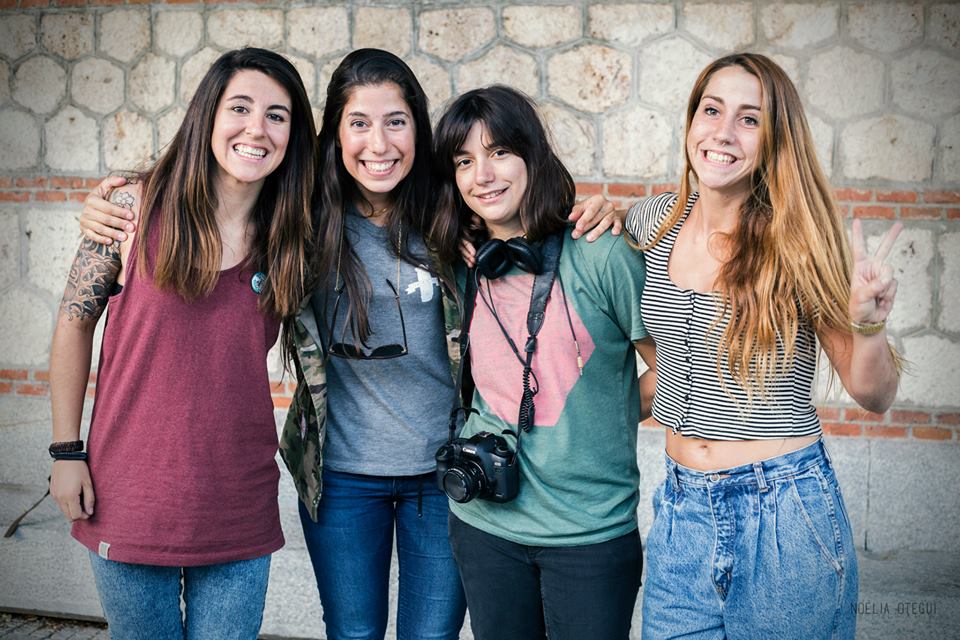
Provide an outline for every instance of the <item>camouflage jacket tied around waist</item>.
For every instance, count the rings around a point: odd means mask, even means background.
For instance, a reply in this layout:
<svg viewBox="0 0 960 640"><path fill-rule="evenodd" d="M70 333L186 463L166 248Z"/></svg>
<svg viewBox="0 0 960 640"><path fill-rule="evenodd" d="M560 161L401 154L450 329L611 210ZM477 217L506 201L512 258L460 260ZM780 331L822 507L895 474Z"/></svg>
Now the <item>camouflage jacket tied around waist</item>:
<svg viewBox="0 0 960 640"><path fill-rule="evenodd" d="M297 378L297 387L280 436L280 453L292 477L300 499L307 508L313 521L317 520L317 509L322 493L322 453L325 436L327 386L324 363L325 358L321 345L317 320L308 296L303 302L294 324L295 342L293 361ZM443 283L441 288L446 340L452 375L455 381L460 362L459 341L461 322L461 310L457 296ZM440 283L455 281L451 270L442 270Z"/></svg>

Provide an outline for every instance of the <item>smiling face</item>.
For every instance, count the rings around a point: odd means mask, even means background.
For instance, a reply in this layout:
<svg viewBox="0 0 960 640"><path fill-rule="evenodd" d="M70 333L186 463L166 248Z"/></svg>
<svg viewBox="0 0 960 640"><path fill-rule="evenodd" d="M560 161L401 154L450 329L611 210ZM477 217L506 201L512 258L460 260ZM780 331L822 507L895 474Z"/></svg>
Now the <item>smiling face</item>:
<svg viewBox="0 0 960 640"><path fill-rule="evenodd" d="M211 148L218 165L217 178L219 186L260 185L283 161L290 136L291 100L286 90L277 82L261 72L252 70L239 70L231 77L218 103L211 136Z"/></svg>
<svg viewBox="0 0 960 640"><path fill-rule="evenodd" d="M392 190L409 174L415 159L416 131L411 111L397 85L390 82L376 85L362 85L354 88L344 107L338 131L342 161L349 175L354 179L361 194L376 210L390 204Z"/></svg>
<svg viewBox="0 0 960 640"><path fill-rule="evenodd" d="M686 139L687 154L698 179L700 193L714 189L726 196L746 195L750 188L750 178L756 168L760 144L760 125L762 92L759 80L740 66L728 66L720 69L713 74L708 82L689 127Z"/></svg>
<svg viewBox="0 0 960 640"><path fill-rule="evenodd" d="M453 158L457 186L466 205L484 221L491 237L505 239L524 234L520 213L520 208L527 186L527 170L525 162L521 157L503 148L492 145L486 127L478 121L471 128L459 151Z"/></svg>

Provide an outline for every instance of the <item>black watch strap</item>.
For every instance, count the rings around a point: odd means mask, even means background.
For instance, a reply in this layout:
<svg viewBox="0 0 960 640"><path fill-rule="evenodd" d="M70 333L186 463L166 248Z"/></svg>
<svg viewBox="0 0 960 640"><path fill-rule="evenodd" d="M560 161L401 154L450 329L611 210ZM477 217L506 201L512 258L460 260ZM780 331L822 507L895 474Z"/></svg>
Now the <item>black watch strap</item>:
<svg viewBox="0 0 960 640"><path fill-rule="evenodd" d="M86 460L86 453L83 451L84 447L84 443L81 439L76 441L54 442L49 446L48 451L51 457L56 460L60 459L77 460Z"/></svg>

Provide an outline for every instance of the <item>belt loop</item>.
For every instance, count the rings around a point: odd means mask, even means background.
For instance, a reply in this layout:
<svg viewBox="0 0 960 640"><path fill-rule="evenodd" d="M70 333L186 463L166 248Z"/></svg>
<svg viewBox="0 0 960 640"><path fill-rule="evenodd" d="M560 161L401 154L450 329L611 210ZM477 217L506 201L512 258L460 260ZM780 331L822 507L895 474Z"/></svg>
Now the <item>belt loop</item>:
<svg viewBox="0 0 960 640"><path fill-rule="evenodd" d="M674 490L677 494L678 493L682 492L678 470L678 466L673 460L668 460L668 475L673 484Z"/></svg>
<svg viewBox="0 0 960 640"><path fill-rule="evenodd" d="M764 494L769 488L764 475L763 470L762 462L754 462L753 465L754 472L757 480L759 491Z"/></svg>
<svg viewBox="0 0 960 640"><path fill-rule="evenodd" d="M817 443L823 456L826 461L827 465L830 469L834 469L833 463L823 438L821 438Z"/></svg>

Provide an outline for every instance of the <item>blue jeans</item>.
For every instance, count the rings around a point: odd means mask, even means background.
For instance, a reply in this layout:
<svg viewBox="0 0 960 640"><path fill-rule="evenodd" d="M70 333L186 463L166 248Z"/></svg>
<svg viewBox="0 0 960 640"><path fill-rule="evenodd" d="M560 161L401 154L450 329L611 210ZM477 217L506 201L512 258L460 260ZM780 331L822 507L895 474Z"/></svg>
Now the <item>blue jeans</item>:
<svg viewBox="0 0 960 640"><path fill-rule="evenodd" d="M269 575L270 555L248 560L200 566L178 567L133 564L106 560L91 551L90 558L96 584L112 640L142 639L147 640L256 640L261 625ZM181 594L186 609L181 611Z"/></svg>
<svg viewBox="0 0 960 640"><path fill-rule="evenodd" d="M318 522L314 523L301 502L300 515L307 546L316 576L328 640L383 639L388 617L389 576L394 535L396 530L399 581L397 620L397 640L456 639L463 623L466 606L459 574L453 559L447 534L448 503L446 496L437 489L433 473L406 477L381 477L350 474L323 469L323 492L318 511Z"/></svg>
<svg viewBox="0 0 960 640"><path fill-rule="evenodd" d="M709 474L680 466L667 457L667 476L654 498L655 519L647 539L647 573L643 597L643 639L729 640L854 640L858 579L856 557L850 525L831 463L821 440L800 450L767 460Z"/></svg>

